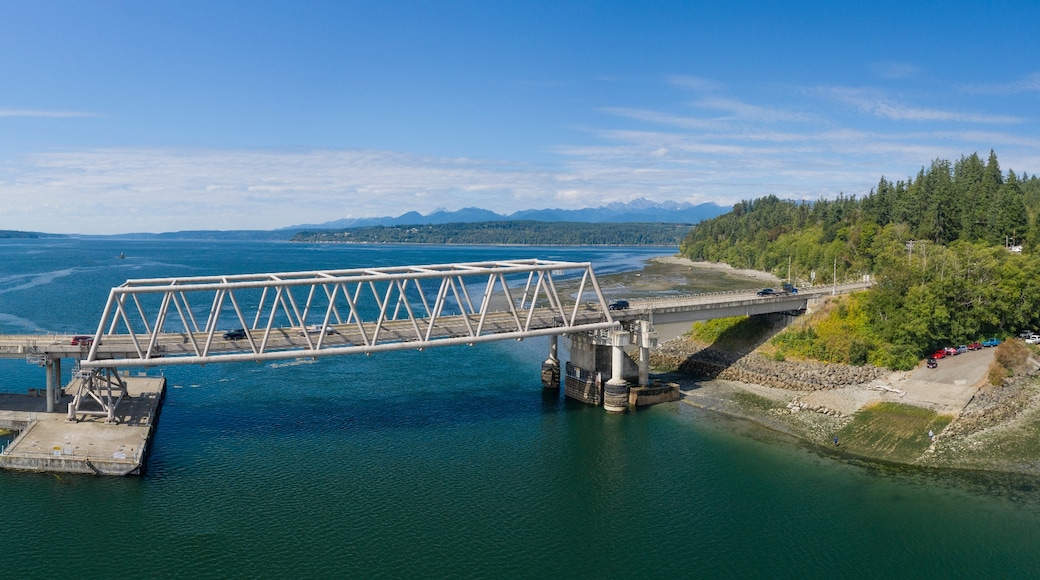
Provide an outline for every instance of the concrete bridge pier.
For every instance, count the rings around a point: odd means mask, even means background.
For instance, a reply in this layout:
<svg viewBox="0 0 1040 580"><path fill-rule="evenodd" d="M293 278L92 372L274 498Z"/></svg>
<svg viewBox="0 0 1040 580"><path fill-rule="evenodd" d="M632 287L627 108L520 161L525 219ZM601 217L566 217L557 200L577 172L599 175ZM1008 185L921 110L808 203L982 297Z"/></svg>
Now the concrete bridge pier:
<svg viewBox="0 0 1040 580"><path fill-rule="evenodd" d="M630 341L630 332L622 330L612 330L609 334L611 345L611 377L604 386L603 403L604 409L609 412L624 412L628 409L629 397L629 386L627 381L623 378L625 354L624 348Z"/></svg>
<svg viewBox="0 0 1040 580"><path fill-rule="evenodd" d="M558 335L549 335L549 353L548 358L544 361L542 366L541 377L543 388L550 389L559 390L561 374L560 367L560 362L558 356Z"/></svg>
<svg viewBox="0 0 1040 580"><path fill-rule="evenodd" d="M52 358L48 356L44 362L46 377L46 411L50 413L54 412L56 403L60 397L61 381L61 363L60 358Z"/></svg>
<svg viewBox="0 0 1040 580"><path fill-rule="evenodd" d="M657 346L657 332L653 330L653 326L651 322L647 320L640 320L636 322L634 330L638 346L638 385L644 387L649 385L649 353L650 349Z"/></svg>

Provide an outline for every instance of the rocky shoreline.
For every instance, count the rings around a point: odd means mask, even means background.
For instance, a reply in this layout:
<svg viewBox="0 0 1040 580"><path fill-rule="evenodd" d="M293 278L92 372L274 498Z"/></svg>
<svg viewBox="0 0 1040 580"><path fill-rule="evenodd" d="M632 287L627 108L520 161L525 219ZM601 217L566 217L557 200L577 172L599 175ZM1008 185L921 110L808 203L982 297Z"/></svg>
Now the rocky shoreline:
<svg viewBox="0 0 1040 580"><path fill-rule="evenodd" d="M891 385L903 386L911 381L906 375L870 366L856 367L807 361L775 361L757 352L725 352L683 337L662 344L650 354L652 368L668 371L668 381L679 382L684 403L748 420L819 446L833 448L833 438L851 425L859 411L885 401L926 409L928 404ZM1040 445L1023 445L1022 441L1035 439L1040 425L1040 389L1035 371L1012 378L998 386L979 386L961 409L941 409L950 423L921 446L920 452L908 458L879 449L839 449L842 453L872 460L920 466L1040 474Z"/></svg>

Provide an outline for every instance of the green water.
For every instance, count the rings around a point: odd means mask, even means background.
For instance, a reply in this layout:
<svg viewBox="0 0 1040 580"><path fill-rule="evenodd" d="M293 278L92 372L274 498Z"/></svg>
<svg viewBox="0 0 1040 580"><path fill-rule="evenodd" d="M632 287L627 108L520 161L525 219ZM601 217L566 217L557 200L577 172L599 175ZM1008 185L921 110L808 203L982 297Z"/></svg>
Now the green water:
<svg viewBox="0 0 1040 580"><path fill-rule="evenodd" d="M679 403L619 416L543 394L538 380L545 339L329 359L310 363L244 364L165 369L170 387L145 477L121 479L0 472L0 512L6 531L0 550L0 577L462 577L926 577L1027 577L1040 575L1040 495L1035 478L893 469L843 460L745 423L719 417ZM110 287L128 278L530 257L590 260L607 270L628 268L653 251L626 249L362 247L89 241L0 242L0 332L92 330ZM0 388L43 380L43 370L20 361L1 361Z"/></svg>

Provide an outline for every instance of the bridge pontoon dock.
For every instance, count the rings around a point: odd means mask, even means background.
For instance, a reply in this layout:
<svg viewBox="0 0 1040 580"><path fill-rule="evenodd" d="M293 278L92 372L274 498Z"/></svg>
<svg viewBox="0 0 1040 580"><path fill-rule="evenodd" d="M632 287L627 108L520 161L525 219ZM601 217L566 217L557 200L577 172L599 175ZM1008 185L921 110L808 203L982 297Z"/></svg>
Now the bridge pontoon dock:
<svg viewBox="0 0 1040 580"><path fill-rule="evenodd" d="M122 475L139 474L149 451L165 392L165 378L153 376L123 376L122 380L126 386L127 394L118 406L115 422L107 422L107 417L83 415L78 421L69 421L67 409L79 387L79 378L70 382L53 412L46 412L46 396L0 394L0 427L20 431L19 435L0 452L0 468L13 470L106 475Z"/></svg>

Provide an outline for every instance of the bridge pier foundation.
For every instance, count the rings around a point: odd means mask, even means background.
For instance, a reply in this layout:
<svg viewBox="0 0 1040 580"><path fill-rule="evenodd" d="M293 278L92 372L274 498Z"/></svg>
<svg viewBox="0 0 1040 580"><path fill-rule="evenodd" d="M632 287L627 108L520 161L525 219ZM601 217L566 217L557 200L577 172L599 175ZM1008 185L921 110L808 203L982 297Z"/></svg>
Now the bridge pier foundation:
<svg viewBox="0 0 1040 580"><path fill-rule="evenodd" d="M611 351L611 377L604 387L603 404L605 411L618 413L627 411L629 399L629 383L623 378L625 353L624 348L630 341L630 335L626 330L610 331Z"/></svg>
<svg viewBox="0 0 1040 580"><path fill-rule="evenodd" d="M558 335L549 335L549 355L542 365L541 377L543 388L548 389L559 390L560 386L560 362L558 356Z"/></svg>

